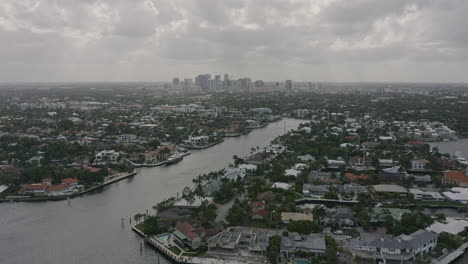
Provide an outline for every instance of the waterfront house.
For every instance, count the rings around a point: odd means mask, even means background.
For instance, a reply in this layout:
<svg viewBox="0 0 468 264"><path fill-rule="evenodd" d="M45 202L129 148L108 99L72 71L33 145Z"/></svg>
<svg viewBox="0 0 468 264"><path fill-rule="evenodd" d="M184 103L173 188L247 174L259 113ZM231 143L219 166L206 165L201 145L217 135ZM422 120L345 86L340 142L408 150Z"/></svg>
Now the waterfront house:
<svg viewBox="0 0 468 264"><path fill-rule="evenodd" d="M80 182L76 179L72 178L66 178L61 180L62 184L67 184L71 186L75 186L79 184L77 183Z"/></svg>
<svg viewBox="0 0 468 264"><path fill-rule="evenodd" d="M324 256L326 248L326 244L324 236L320 234L310 234L305 236L297 233L291 233L287 236L282 236L280 247L280 255L283 260L294 258L296 253L303 252L317 256Z"/></svg>
<svg viewBox="0 0 468 264"><path fill-rule="evenodd" d="M52 185L52 179L48 178L42 180L42 184L44 184L50 186Z"/></svg>
<svg viewBox="0 0 468 264"><path fill-rule="evenodd" d="M454 187L450 189L450 191L443 192L443 196L452 201L458 202L463 204L467 204L468 202L468 188L456 187Z"/></svg>
<svg viewBox="0 0 468 264"><path fill-rule="evenodd" d="M245 174L243 175L249 175L254 174L257 169L257 166L252 164L242 164L237 167Z"/></svg>
<svg viewBox="0 0 468 264"><path fill-rule="evenodd" d="M25 195L38 195L45 194L47 191L47 187L48 189L49 185L43 184L28 184L30 185L23 186L18 192L18 194Z"/></svg>
<svg viewBox="0 0 468 264"><path fill-rule="evenodd" d="M468 175L465 174L465 173L458 171L448 171L446 172L445 172L443 177L442 180L442 184L445 185L453 185L461 187L468 187Z"/></svg>
<svg viewBox="0 0 468 264"><path fill-rule="evenodd" d="M270 230L266 229L242 227L229 227L208 240L208 253L212 252L226 254L239 257L243 255L248 257L246 258L261 257L265 256L268 245L268 242L271 235Z"/></svg>
<svg viewBox="0 0 468 264"><path fill-rule="evenodd" d="M196 249L201 245L202 240L202 236L204 236L204 232L203 228L194 228L191 223L187 222L178 221L176 224L175 229L173 233L174 237L174 242L183 248Z"/></svg>
<svg viewBox="0 0 468 264"><path fill-rule="evenodd" d="M95 161L93 161L97 164L115 163L117 162L120 155L120 153L115 151L116 150L103 150L105 151L98 152L95 157Z"/></svg>
<svg viewBox="0 0 468 264"><path fill-rule="evenodd" d="M401 235L394 238L382 237L372 237L361 239L355 239L351 242L352 246L353 252L365 252L370 253L371 256L377 259L396 260L405 261L414 260L416 257L425 255L435 248L437 245L437 241L438 235L434 233L424 230L419 230L409 235Z"/></svg>
<svg viewBox="0 0 468 264"><path fill-rule="evenodd" d="M47 190L47 194L53 196L65 195L68 192L72 191L73 187L65 183L61 183L63 184L53 185L48 187Z"/></svg>
<svg viewBox="0 0 468 264"><path fill-rule="evenodd" d="M209 137L207 136L203 136L191 137L191 135L187 141L187 145L190 147L195 148L201 148L206 147L209 143Z"/></svg>
<svg viewBox="0 0 468 264"><path fill-rule="evenodd" d="M209 238L218 233L220 231L216 228L210 228L206 229L195 222L181 221L177 221L173 232L174 242L181 247L187 249L197 249L201 246L202 242L205 238Z"/></svg>
<svg viewBox="0 0 468 264"><path fill-rule="evenodd" d="M248 164L256 165L258 166L263 165L267 162L268 162L273 158L274 154L275 153L269 152L257 152L249 157L246 162Z"/></svg>

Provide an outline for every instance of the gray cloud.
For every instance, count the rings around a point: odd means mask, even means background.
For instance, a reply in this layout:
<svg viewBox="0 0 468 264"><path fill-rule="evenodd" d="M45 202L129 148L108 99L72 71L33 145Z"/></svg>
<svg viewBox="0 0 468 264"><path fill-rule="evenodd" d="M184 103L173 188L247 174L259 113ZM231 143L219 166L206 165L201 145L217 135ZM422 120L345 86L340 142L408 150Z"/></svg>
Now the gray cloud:
<svg viewBox="0 0 468 264"><path fill-rule="evenodd" d="M123 0L31 0L27 1L1 0L0 8L0 81L128 81L168 80L174 76L189 77L202 72L222 73L228 72L237 77L246 76L268 80L280 80L292 78L296 80L365 81L468 81L468 76L464 71L468 65L468 32L466 15L468 2L463 0L398 0L386 1L364 0Z"/></svg>

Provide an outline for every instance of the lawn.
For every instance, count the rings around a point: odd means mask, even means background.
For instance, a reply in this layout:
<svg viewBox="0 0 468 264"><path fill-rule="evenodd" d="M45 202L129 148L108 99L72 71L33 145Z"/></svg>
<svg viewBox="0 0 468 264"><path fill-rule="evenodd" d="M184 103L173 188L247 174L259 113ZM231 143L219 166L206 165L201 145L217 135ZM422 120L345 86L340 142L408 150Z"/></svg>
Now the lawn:
<svg viewBox="0 0 468 264"><path fill-rule="evenodd" d="M178 255L182 252L181 251L177 246L176 248L175 246L168 249L174 253L174 254Z"/></svg>

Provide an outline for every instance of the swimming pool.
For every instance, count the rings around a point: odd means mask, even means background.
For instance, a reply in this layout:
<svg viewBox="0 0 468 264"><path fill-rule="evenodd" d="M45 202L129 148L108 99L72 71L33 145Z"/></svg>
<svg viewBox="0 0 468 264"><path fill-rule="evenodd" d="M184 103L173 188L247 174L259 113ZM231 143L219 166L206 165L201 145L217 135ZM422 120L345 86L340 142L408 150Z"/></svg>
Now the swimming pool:
<svg viewBox="0 0 468 264"><path fill-rule="evenodd" d="M298 264L309 264L311 263L305 260L297 260L293 263Z"/></svg>
<svg viewBox="0 0 468 264"><path fill-rule="evenodd" d="M158 235L157 238L158 239L164 243L167 243L170 237L170 234L160 234L162 235Z"/></svg>

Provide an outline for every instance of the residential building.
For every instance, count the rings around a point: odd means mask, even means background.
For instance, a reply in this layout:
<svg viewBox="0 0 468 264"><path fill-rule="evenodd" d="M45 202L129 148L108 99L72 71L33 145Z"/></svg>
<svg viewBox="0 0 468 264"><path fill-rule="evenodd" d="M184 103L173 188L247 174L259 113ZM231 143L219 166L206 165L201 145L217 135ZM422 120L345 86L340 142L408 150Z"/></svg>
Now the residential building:
<svg viewBox="0 0 468 264"><path fill-rule="evenodd" d="M326 210L325 214L321 221L324 225L337 226L341 227L344 226L353 226L354 224L354 217L351 208L347 207L341 207L339 208Z"/></svg>
<svg viewBox="0 0 468 264"><path fill-rule="evenodd" d="M49 186L50 185L42 184L28 184L30 185L23 186L18 192L18 194L27 195L37 195L46 194L47 190L47 189Z"/></svg>
<svg viewBox="0 0 468 264"><path fill-rule="evenodd" d="M303 187L303 194L305 195L319 197L323 197L328 191L328 186L320 185L304 184Z"/></svg>
<svg viewBox="0 0 468 264"><path fill-rule="evenodd" d="M427 164L430 162L424 159L419 159L421 160L411 160L411 169L414 170L427 170Z"/></svg>
<svg viewBox="0 0 468 264"><path fill-rule="evenodd" d="M321 256L325 255L326 245L325 239L323 235L319 234L310 234L305 236L297 233L291 233L287 236L282 236L280 247L280 255L283 260L294 258L297 252L303 252L317 256Z"/></svg>
<svg viewBox="0 0 468 264"><path fill-rule="evenodd" d="M197 148L206 147L209 143L209 137L207 136L199 136L195 137L189 137L189 138L187 142L190 147Z"/></svg>
<svg viewBox="0 0 468 264"><path fill-rule="evenodd" d="M93 161L97 164L115 163L117 162L120 155L120 153L115 151L116 150L103 150L105 151L98 152L95 157L95 161Z"/></svg>
<svg viewBox="0 0 468 264"><path fill-rule="evenodd" d="M428 192L418 189L410 189L409 191L413 196L415 200L428 201L443 201L444 199L444 198L440 193L436 192Z"/></svg>
<svg viewBox="0 0 468 264"><path fill-rule="evenodd" d="M214 229L206 229L196 224L185 221L177 221L173 233L174 238L174 242L183 248L196 249L200 247L204 238L208 238L218 233L218 229L212 228Z"/></svg>
<svg viewBox="0 0 468 264"><path fill-rule="evenodd" d="M450 189L450 191L443 192L443 196L452 201L458 202L463 204L467 204L468 202L468 188L456 187L454 187Z"/></svg>
<svg viewBox="0 0 468 264"><path fill-rule="evenodd" d="M138 138L137 137L137 136L133 134L122 134L117 137L117 141L121 143L127 143L132 141Z"/></svg>
<svg viewBox="0 0 468 264"><path fill-rule="evenodd" d="M268 218L270 212L269 209L268 205L263 201L258 201L250 204L251 210L251 218L255 220L262 220Z"/></svg>
<svg viewBox="0 0 468 264"><path fill-rule="evenodd" d="M77 179L71 178L66 178L61 180L62 184L66 184L72 186L77 186L79 181Z"/></svg>
<svg viewBox="0 0 468 264"><path fill-rule="evenodd" d="M413 260L417 257L425 255L435 248L437 245L437 241L438 235L434 233L424 230L419 230L409 235L401 235L395 238L381 237L364 239L362 240L356 239L352 241L353 251L357 252L361 251L373 254L372 256L377 259L396 260L406 261Z"/></svg>
<svg viewBox="0 0 468 264"><path fill-rule="evenodd" d="M72 191L73 189L73 187L65 183L61 183L63 184L53 185L48 187L47 190L47 194L53 196L57 196L64 195L68 192Z"/></svg>
<svg viewBox="0 0 468 264"><path fill-rule="evenodd" d="M458 171L448 171L446 172L445 172L443 177L442 180L442 184L445 185L455 185L461 187L468 187L468 175L465 174L465 173Z"/></svg>
<svg viewBox="0 0 468 264"><path fill-rule="evenodd" d="M252 257L264 257L268 246L268 242L271 235L270 230L265 229L242 227L230 227L219 233L208 240L208 252L217 252L239 256L244 253L251 258Z"/></svg>
<svg viewBox="0 0 468 264"><path fill-rule="evenodd" d="M345 173L345 175L349 180L354 181L361 180L365 180L369 179L369 176L367 174L363 174L357 175L353 173Z"/></svg>

